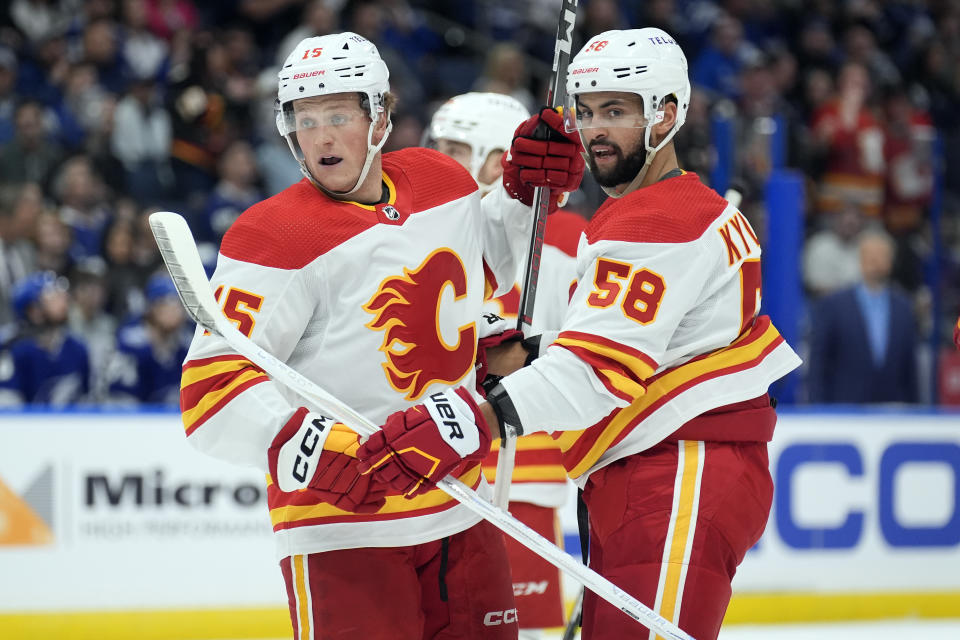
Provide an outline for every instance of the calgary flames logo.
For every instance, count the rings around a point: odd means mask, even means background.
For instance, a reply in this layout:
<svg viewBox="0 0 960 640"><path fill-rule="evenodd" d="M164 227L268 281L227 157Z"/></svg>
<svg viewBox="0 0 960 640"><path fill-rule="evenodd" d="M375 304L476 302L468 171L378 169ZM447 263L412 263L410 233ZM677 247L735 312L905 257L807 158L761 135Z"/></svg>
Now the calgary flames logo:
<svg viewBox="0 0 960 640"><path fill-rule="evenodd" d="M406 400L417 400L431 383L455 384L473 368L476 354L476 328L473 322L459 327L456 345L448 345L441 336L440 319L440 301L446 286L452 287L455 301L464 298L467 292L466 272L460 258L449 249L440 249L428 256L420 266L412 271L404 268L404 276L391 276L383 281L378 290L363 308L376 317L367 325L370 329L385 331L381 349L387 358L382 366L392 387L406 394Z"/></svg>

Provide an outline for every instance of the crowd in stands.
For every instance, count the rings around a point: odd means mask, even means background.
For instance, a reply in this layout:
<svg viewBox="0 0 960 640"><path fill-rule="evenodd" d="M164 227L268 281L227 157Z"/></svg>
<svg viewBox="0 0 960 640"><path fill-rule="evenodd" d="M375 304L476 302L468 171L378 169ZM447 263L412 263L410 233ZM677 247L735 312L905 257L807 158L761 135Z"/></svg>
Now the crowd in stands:
<svg viewBox="0 0 960 640"><path fill-rule="evenodd" d="M167 208L185 214L211 265L221 236L243 209L300 179L299 168L273 125L277 70L286 53L303 37L351 29L375 42L388 65L399 102L386 151L418 144L432 112L446 97L472 90L508 93L534 110L542 100L553 54L559 0L9 0L0 9L0 404L176 405L179 369L192 328L179 306L145 221L151 212ZM686 123L676 138L682 165L708 181L720 162L731 162L732 181L744 194L743 209L761 232L766 219L762 187L779 164L799 170L807 186L802 274L808 300L809 364L804 398L814 401L919 401L925 394L831 398L822 394L837 367L829 350L861 312L876 370L916 368L915 349L937 325L931 300L939 296L944 317L957 315L960 235L960 7L956 0L581 0L573 48L604 30L657 25L675 36L687 54L694 91ZM568 206L589 218L603 196L589 176ZM718 158L712 133L720 120L734 126L733 158ZM883 278L863 265L879 253ZM851 302L851 313L838 315L835 295ZM883 300L896 299L896 332ZM947 344L951 319L931 344ZM781 158L771 142L777 135L785 141Z"/></svg>

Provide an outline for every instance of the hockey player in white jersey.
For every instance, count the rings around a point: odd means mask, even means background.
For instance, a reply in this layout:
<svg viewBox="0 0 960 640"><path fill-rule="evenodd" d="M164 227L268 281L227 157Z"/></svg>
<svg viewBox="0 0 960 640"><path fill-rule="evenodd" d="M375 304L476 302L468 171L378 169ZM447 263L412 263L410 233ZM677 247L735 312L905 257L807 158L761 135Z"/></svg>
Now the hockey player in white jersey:
<svg viewBox="0 0 960 640"><path fill-rule="evenodd" d="M485 293L506 290L513 282L532 222L529 208L498 188L481 201L474 179L455 162L435 151L419 148L381 154L391 126L388 70L373 44L357 34L343 33L305 39L290 53L280 72L276 123L305 174L302 181L245 211L225 234L212 283L225 315L254 341L373 421L446 392L457 409L473 413L477 344L488 329L480 320ZM430 484L404 494L358 471L358 435L302 402L215 336L198 329L183 367L180 405L189 442L215 456L268 472L267 496L296 639L446 639L517 638L516 611L501 533ZM553 198L576 186L580 144L568 138L566 144L545 150L536 162L568 167L551 173ZM477 438L464 448L454 476L484 494L489 494L479 463L489 450L490 438Z"/></svg>
<svg viewBox="0 0 960 640"><path fill-rule="evenodd" d="M686 58L671 36L657 28L604 32L592 38L570 63L566 83L569 101L564 113L569 127L581 135L590 168L610 197L593 216L578 249L578 282L558 338L535 362L503 378L481 406L482 419L458 426L471 434L496 432L503 422L526 433L555 429L568 473L582 489L590 520L590 564L594 569L699 640L716 639L729 600L734 570L764 530L773 495L766 450L777 418L767 387L800 364L797 356L758 308L760 301L760 241L741 212L678 165L672 139L684 120L690 97ZM453 468L461 457L436 434L441 433L429 413L416 408L388 417L383 428L358 450L363 467L399 487L415 480L419 457L441 459L440 468ZM583 605L583 639L637 637L635 621L588 592ZM506 162L505 183L517 171ZM524 153L515 142L508 159Z"/></svg>
<svg viewBox="0 0 960 640"><path fill-rule="evenodd" d="M516 128L531 116L525 107L511 96L495 93L472 92L451 98L438 108L425 132L424 146L435 148L458 161L477 181L481 192L486 193L499 186L502 171L501 158L511 146ZM562 544L557 512L569 495L567 478L559 448L548 433L535 433L517 440L509 512L555 544ZM559 330L576 276L576 247L586 222L581 216L560 209L548 216L542 253L536 302L530 336L538 336L545 330ZM562 626L564 622L562 586L559 569L511 538L505 536L518 611L521 640L542 637L541 629ZM509 293L487 302L491 314L516 321L520 296L517 283ZM483 463L483 472L488 482L495 482L499 447L495 446Z"/></svg>

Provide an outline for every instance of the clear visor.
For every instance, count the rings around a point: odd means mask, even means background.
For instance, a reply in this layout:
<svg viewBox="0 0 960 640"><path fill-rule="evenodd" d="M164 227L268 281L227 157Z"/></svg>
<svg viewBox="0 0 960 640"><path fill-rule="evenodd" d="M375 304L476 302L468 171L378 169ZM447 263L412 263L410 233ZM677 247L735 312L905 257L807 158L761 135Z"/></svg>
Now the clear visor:
<svg viewBox="0 0 960 640"><path fill-rule="evenodd" d="M470 144L448 138L438 138L432 140L431 148L435 149L458 162L463 167L472 172L480 167L474 167L474 151Z"/></svg>
<svg viewBox="0 0 960 640"><path fill-rule="evenodd" d="M608 97L603 94L587 94L567 95L563 113L565 131L572 132L593 129L622 128L641 129L649 125L643 113L642 101L638 95L635 99L616 97Z"/></svg>
<svg viewBox="0 0 960 640"><path fill-rule="evenodd" d="M335 130L349 127L361 121L368 123L370 118L354 98L320 103L306 101L284 104L278 115L278 128L283 136L323 128L327 128Z"/></svg>

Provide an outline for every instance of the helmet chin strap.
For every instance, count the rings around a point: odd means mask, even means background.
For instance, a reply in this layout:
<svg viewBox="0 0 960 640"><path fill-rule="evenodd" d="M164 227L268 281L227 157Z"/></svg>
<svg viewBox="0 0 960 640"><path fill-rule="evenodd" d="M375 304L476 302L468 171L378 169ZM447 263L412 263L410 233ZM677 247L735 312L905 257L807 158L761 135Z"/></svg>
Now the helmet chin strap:
<svg viewBox="0 0 960 640"><path fill-rule="evenodd" d="M302 174L317 188L334 199L341 199L351 195L359 190L366 178L373 160L376 155L383 147L392 129L392 123L387 115L387 127L382 138L376 146L371 143L376 121L372 121L368 129L366 159L355 184L349 191L335 191L328 189L319 183L312 175L304 160L297 158ZM293 143L288 135L288 143L293 151ZM294 152L295 158L299 154Z"/></svg>
<svg viewBox="0 0 960 640"><path fill-rule="evenodd" d="M485 195L491 191L498 186L501 182L501 178L498 178L489 184L480 182L474 175L474 177L478 185L478 190L481 196L481 197Z"/></svg>

